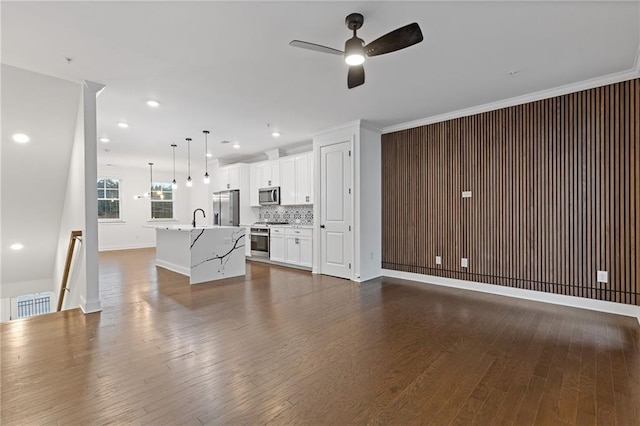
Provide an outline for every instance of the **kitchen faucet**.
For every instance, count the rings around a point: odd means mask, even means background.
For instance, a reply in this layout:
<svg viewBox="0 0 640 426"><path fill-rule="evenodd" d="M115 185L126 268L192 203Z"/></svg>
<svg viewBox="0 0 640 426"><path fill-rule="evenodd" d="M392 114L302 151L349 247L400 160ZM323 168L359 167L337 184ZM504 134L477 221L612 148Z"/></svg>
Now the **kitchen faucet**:
<svg viewBox="0 0 640 426"><path fill-rule="evenodd" d="M195 229L196 225L196 213L197 211L201 211L203 215L203 218L206 217L204 210L200 208L196 209L195 209L193 213L193 219L192 224Z"/></svg>

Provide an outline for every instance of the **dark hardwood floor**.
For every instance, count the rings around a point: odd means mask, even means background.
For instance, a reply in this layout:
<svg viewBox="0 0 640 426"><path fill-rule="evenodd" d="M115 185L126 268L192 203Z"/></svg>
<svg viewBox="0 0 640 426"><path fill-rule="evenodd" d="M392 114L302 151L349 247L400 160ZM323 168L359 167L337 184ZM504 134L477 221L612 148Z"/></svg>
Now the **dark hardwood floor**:
<svg viewBox="0 0 640 426"><path fill-rule="evenodd" d="M247 276L210 284L189 286L187 278L154 266L154 250L133 250L100 254L102 313L84 316L79 309L1 324L1 424L8 425L72 424L89 425L113 423L197 425L204 424L513 424L640 425L640 327L635 319L393 279L382 279L360 285L340 279L249 261Z"/></svg>

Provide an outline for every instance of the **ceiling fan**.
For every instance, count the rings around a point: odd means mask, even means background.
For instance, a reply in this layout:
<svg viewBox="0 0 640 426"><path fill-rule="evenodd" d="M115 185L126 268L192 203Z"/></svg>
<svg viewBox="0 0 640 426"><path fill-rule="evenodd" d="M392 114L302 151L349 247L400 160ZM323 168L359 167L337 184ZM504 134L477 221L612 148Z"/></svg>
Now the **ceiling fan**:
<svg viewBox="0 0 640 426"><path fill-rule="evenodd" d="M357 30L361 28L364 22L364 18L362 14L358 13L350 13L345 20L346 26L353 31L353 37L345 42L345 46L344 51L313 43L298 40L294 40L289 43L292 46L337 55L344 55L345 61L349 66L347 84L349 89L362 85L365 81L365 75L363 65L366 56L371 57L389 53L403 49L423 41L423 36L420 27L416 22L397 29L388 33L365 45L364 40L357 37Z"/></svg>

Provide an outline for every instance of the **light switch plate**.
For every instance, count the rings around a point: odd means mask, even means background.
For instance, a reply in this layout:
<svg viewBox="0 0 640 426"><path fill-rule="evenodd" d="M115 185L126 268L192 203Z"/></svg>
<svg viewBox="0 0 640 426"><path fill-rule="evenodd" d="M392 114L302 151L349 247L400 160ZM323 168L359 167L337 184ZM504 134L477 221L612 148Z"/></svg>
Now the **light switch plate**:
<svg viewBox="0 0 640 426"><path fill-rule="evenodd" d="M471 198L472 196L472 191L463 191L462 194L462 198Z"/></svg>
<svg viewBox="0 0 640 426"><path fill-rule="evenodd" d="M442 260L441 256L436 256L435 258L435 262L437 265L441 265L442 264Z"/></svg>
<svg viewBox="0 0 640 426"><path fill-rule="evenodd" d="M468 259L466 258L461 258L461 267L466 268L468 267Z"/></svg>
<svg viewBox="0 0 640 426"><path fill-rule="evenodd" d="M601 270L597 271L597 282L602 283L607 283L608 281L608 272L606 271L599 271Z"/></svg>

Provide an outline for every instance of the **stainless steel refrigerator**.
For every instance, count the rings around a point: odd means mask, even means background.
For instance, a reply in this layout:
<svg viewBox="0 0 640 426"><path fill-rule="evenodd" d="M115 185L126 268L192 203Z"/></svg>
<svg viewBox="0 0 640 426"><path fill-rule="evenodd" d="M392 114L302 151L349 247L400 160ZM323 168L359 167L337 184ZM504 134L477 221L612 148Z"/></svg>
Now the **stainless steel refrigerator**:
<svg viewBox="0 0 640 426"><path fill-rule="evenodd" d="M232 190L228 191L224 191L213 193L213 225L232 226L238 226L240 221L239 218L239 190Z"/></svg>

